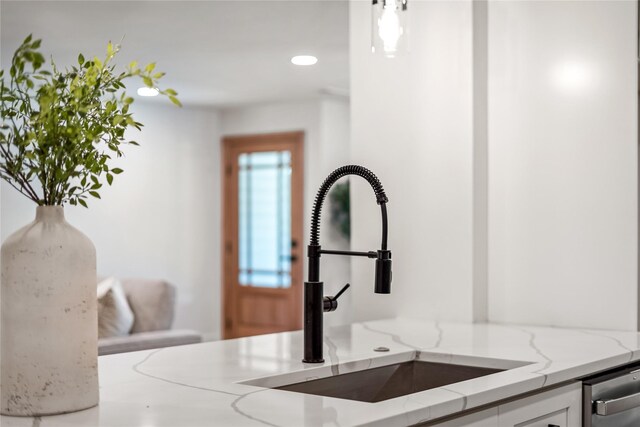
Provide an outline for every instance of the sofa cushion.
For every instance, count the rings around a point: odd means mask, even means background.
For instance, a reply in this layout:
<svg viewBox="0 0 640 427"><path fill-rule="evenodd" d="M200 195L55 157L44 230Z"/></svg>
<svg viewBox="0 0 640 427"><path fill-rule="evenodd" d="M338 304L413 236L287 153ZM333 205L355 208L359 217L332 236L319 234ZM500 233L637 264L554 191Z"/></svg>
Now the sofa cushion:
<svg viewBox="0 0 640 427"><path fill-rule="evenodd" d="M99 338L125 336L129 334L134 322L134 315L128 303L120 282L114 278L108 278L97 284L98 310L98 334Z"/></svg>
<svg viewBox="0 0 640 427"><path fill-rule="evenodd" d="M122 279L122 285L130 306L134 313L135 318L131 333L135 333L165 330L170 329L173 321L175 298L175 288L170 284L165 281L159 280L133 279Z"/></svg>
<svg viewBox="0 0 640 427"><path fill-rule="evenodd" d="M195 331L187 330L169 330L167 331L160 331L141 333L123 337L112 337L99 340L99 355L104 355L143 350L190 344L199 343L202 341L201 335Z"/></svg>

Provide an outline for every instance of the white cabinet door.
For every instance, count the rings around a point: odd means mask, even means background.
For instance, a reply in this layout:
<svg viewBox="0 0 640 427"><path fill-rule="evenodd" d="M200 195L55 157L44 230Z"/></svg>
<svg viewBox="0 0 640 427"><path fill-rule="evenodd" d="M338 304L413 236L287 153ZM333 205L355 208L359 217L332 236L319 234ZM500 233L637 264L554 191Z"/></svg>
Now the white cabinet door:
<svg viewBox="0 0 640 427"><path fill-rule="evenodd" d="M574 383L569 385L561 387L520 399L481 411L436 424L437 427L581 427L582 383Z"/></svg>
<svg viewBox="0 0 640 427"><path fill-rule="evenodd" d="M450 420L436 425L438 427L498 427L498 406L485 410Z"/></svg>
<svg viewBox="0 0 640 427"><path fill-rule="evenodd" d="M499 406L498 427L581 427L582 386L579 382L504 404Z"/></svg>

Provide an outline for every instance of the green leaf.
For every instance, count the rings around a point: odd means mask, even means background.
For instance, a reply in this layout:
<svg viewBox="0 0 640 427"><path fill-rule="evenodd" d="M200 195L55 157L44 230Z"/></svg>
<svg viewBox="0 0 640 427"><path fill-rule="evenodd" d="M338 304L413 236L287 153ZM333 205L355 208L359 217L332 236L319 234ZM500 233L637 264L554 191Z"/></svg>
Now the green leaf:
<svg viewBox="0 0 640 427"><path fill-rule="evenodd" d="M174 96L169 96L170 101L174 104L178 106L182 107L182 105L180 101Z"/></svg>
<svg viewBox="0 0 640 427"><path fill-rule="evenodd" d="M84 199L79 199L77 200L79 204L86 208L88 208L87 204Z"/></svg>
<svg viewBox="0 0 640 427"><path fill-rule="evenodd" d="M156 64L154 63L150 63L145 67L145 71L148 73L152 73L155 68Z"/></svg>
<svg viewBox="0 0 640 427"><path fill-rule="evenodd" d="M94 197L99 199L101 198L98 192L94 191L89 191L89 194Z"/></svg>
<svg viewBox="0 0 640 427"><path fill-rule="evenodd" d="M84 56L80 53L78 57L78 63L81 67L84 64L85 60Z"/></svg>
<svg viewBox="0 0 640 427"><path fill-rule="evenodd" d="M114 168L110 170L112 171L111 172L115 174L120 174L124 171L120 168Z"/></svg>
<svg viewBox="0 0 640 427"><path fill-rule="evenodd" d="M107 173L106 178L109 186L110 185L111 187L113 180L113 175L112 175L109 173Z"/></svg>

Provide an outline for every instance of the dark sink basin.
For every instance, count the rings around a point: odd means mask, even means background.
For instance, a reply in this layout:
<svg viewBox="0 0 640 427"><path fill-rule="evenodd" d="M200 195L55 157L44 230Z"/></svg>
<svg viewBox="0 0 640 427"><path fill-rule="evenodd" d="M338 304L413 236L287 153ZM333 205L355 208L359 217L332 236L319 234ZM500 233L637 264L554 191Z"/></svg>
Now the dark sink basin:
<svg viewBox="0 0 640 427"><path fill-rule="evenodd" d="M377 402L455 383L504 371L500 369L437 363L416 360L350 373L277 387L275 389L367 402Z"/></svg>

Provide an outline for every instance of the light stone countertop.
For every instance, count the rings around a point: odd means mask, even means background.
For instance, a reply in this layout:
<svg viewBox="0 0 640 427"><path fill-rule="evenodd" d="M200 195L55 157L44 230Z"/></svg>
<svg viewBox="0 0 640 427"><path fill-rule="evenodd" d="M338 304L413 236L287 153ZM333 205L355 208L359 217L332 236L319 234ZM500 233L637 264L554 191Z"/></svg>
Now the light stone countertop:
<svg viewBox="0 0 640 427"><path fill-rule="evenodd" d="M640 334L633 332L603 331L492 324L444 323L399 318L355 324L326 330L324 366L302 364L302 331L99 357L100 406L76 413L40 418L1 417L0 424L4 427L105 426L175 427L206 426L349 426L357 425L404 426L434 419L577 378L640 359ZM512 369L487 376L376 403L369 403L288 392L256 386L281 385L415 359L438 362L466 364ZM373 352L374 347L390 347L387 353Z"/></svg>

